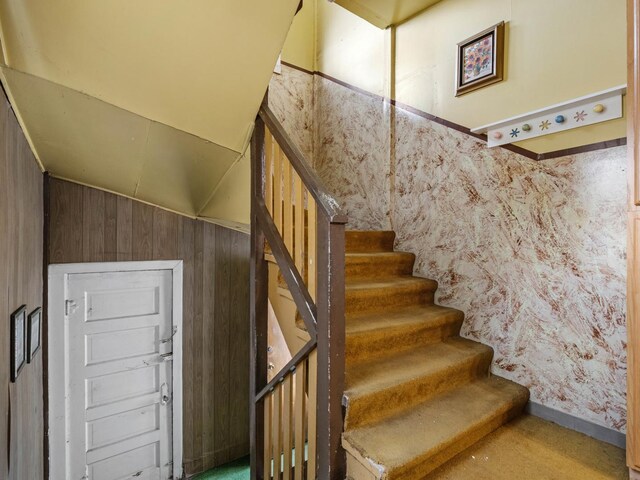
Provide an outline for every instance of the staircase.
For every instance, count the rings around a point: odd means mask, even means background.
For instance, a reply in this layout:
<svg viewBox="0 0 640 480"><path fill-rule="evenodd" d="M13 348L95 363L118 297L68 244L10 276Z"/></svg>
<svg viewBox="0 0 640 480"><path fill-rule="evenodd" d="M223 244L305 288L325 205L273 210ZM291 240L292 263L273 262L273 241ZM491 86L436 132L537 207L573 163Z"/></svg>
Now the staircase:
<svg viewBox="0 0 640 480"><path fill-rule="evenodd" d="M261 105L252 139L252 291L251 476L259 480L344 480L416 480L428 478L431 472L482 438L521 413L529 397L528 389L490 374L492 348L459 336L464 313L434 304L436 281L412 276L415 255L394 251L395 232L345 231L346 216L265 104ZM268 354L267 338L269 301L283 330L289 332L287 342L292 354L267 376Z"/></svg>
<svg viewBox="0 0 640 480"><path fill-rule="evenodd" d="M414 254L393 251L395 232L376 232L347 231L346 236L345 272L346 276L346 376L343 402L346 414L342 444L347 454L347 477L353 480L424 479L432 471L489 433L521 413L530 395L525 387L489 374L493 353L492 348L458 336L464 315L461 311L433 304L436 281L412 276Z"/></svg>

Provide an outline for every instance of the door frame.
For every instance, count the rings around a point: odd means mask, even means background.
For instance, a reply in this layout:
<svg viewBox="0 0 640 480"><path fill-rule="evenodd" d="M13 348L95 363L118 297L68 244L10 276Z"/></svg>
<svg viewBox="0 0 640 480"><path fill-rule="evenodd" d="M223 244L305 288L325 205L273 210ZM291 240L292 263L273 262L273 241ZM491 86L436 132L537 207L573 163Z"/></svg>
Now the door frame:
<svg viewBox="0 0 640 480"><path fill-rule="evenodd" d="M173 338L173 353L172 372L173 390L172 405L173 479L178 480L183 478L183 377L182 373L183 353L182 329L183 325L183 261L179 260L161 261L112 262L64 264L53 264L48 266L48 296L47 300L49 325L47 342L48 350L48 389L46 393L48 400L48 425L46 425L49 448L49 480L66 478L66 461L55 463L59 459L65 459L65 437L67 416L64 398L52 395L52 385L65 385L67 381L65 368L53 368L64 364L65 329L52 327L56 325L65 325L65 288L68 275L73 274L172 270L172 316L173 326L177 328Z"/></svg>

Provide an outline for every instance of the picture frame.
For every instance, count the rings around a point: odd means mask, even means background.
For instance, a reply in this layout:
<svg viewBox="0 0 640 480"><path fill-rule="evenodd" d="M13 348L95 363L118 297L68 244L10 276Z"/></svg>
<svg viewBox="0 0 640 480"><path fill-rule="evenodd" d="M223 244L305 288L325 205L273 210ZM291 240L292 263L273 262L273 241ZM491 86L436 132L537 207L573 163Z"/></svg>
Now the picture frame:
<svg viewBox="0 0 640 480"><path fill-rule="evenodd" d="M26 305L23 305L12 313L10 319L10 382L15 383L22 369L26 363L26 332L27 328Z"/></svg>
<svg viewBox="0 0 640 480"><path fill-rule="evenodd" d="M457 44L456 76L455 95L457 97L503 80L504 68L504 38L505 22L500 22Z"/></svg>
<svg viewBox="0 0 640 480"><path fill-rule="evenodd" d="M42 310L40 306L31 312L28 316L27 325L27 363L30 363L41 346L41 326Z"/></svg>

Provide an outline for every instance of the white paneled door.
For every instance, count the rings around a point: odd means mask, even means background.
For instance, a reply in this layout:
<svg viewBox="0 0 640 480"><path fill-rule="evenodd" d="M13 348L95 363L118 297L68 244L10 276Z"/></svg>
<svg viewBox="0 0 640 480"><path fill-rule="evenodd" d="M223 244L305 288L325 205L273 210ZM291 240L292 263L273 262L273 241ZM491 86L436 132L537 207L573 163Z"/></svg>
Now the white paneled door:
<svg viewBox="0 0 640 480"><path fill-rule="evenodd" d="M50 396L56 396L58 405L64 402L64 449L52 448L52 456L64 454L64 473L68 480L165 480L174 478L173 426L174 392L173 369L175 338L178 328L174 320L174 272L170 269L153 270L109 271L66 274L64 280L64 357L65 383L58 388L50 383ZM57 478L53 463L61 464L62 459L52 459L52 478Z"/></svg>

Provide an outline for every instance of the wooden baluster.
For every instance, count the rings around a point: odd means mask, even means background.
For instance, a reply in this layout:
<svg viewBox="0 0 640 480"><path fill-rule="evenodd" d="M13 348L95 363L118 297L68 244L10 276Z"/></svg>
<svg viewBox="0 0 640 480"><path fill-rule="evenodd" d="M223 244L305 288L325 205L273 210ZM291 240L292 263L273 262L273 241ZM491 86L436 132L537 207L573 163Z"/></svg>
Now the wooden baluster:
<svg viewBox="0 0 640 480"><path fill-rule="evenodd" d="M306 419L306 388L307 374L306 361L302 361L298 366L295 373L295 462L295 480L303 480L305 457L305 438L307 424Z"/></svg>
<svg viewBox="0 0 640 480"><path fill-rule="evenodd" d="M283 168L283 205L284 209L283 216L283 238L288 251L292 257L294 256L293 243L293 219L292 188L291 184L292 180L292 168L291 164L284 154L282 154Z"/></svg>
<svg viewBox="0 0 640 480"><path fill-rule="evenodd" d="M264 470L265 479L270 479L271 477L273 452L272 440L273 418L273 394L268 394L264 400Z"/></svg>
<svg viewBox="0 0 640 480"><path fill-rule="evenodd" d="M288 374L285 378L282 384L283 392L283 448L284 457L283 466L283 480L291 480L293 440L293 427L292 404L293 400L292 393L292 374Z"/></svg>
<svg viewBox="0 0 640 480"><path fill-rule="evenodd" d="M265 127L265 175L266 179L265 190L265 203L269 212L273 215L273 165L274 155L273 148L274 140L269 130Z"/></svg>
<svg viewBox="0 0 640 480"><path fill-rule="evenodd" d="M295 252L294 261L301 277L304 279L306 270L304 256L304 245L305 231L304 218L305 214L304 203L304 188L301 180L294 169L295 191L295 218L294 222L295 238L294 245L295 243Z"/></svg>
<svg viewBox="0 0 640 480"><path fill-rule="evenodd" d="M308 209L308 247L307 251L308 257L307 261L308 273L307 285L310 296L315 302L316 298L317 266L317 254L316 243L317 221L317 209L315 201L311 195L307 195Z"/></svg>
<svg viewBox="0 0 640 480"><path fill-rule="evenodd" d="M275 388L273 396L274 397L273 420L273 425L272 429L273 437L273 476L274 480L279 480L281 474L282 442L282 383Z"/></svg>
<svg viewBox="0 0 640 480"><path fill-rule="evenodd" d="M309 354L308 365L308 411L308 449L307 472L307 480L316 480L316 474L317 430L317 350L315 349Z"/></svg>
<svg viewBox="0 0 640 480"><path fill-rule="evenodd" d="M273 184L274 192L273 196L274 198L274 209L272 215L276 226L281 235L283 234L282 223L282 203L283 199L282 190L282 157L281 150L278 144L274 142L274 180Z"/></svg>

